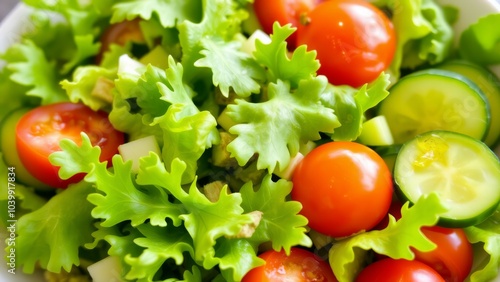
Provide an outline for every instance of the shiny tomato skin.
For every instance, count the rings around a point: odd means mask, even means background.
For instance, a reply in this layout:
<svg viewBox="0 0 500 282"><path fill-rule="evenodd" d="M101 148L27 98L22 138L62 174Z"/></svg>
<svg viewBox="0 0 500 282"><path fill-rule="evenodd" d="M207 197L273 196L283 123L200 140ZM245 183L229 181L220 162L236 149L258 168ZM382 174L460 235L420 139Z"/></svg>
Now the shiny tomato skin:
<svg viewBox="0 0 500 282"><path fill-rule="evenodd" d="M316 50L318 59L321 65L318 73L326 76L333 85L348 85L358 87L374 80L391 64L396 48L396 36L392 23L385 14L366 0L338 0L322 2L308 14L308 22L299 25L297 32L297 45L306 44L308 50Z"/></svg>
<svg viewBox="0 0 500 282"><path fill-rule="evenodd" d="M288 281L307 282L311 281L326 282L335 282L337 281L329 264L313 253L309 251L295 247L291 249L289 257L283 250L279 252L272 250L267 251L258 256L265 261L266 264L253 269L244 276L242 282L277 282Z"/></svg>
<svg viewBox="0 0 500 282"><path fill-rule="evenodd" d="M413 260L396 260L388 258L374 262L363 269L354 282L434 282L445 282L445 280L433 269L429 266L421 262Z"/></svg>
<svg viewBox="0 0 500 282"><path fill-rule="evenodd" d="M379 223L386 215L391 204L393 192L392 176L386 164L380 156L367 146L354 142L345 142L337 141L323 144L317 147L304 157L295 170L292 177L293 187L291 194L292 199L301 203L303 207L300 213L308 219L311 228L321 233L334 237L342 237L349 236L362 231L371 229Z"/></svg>
<svg viewBox="0 0 500 282"><path fill-rule="evenodd" d="M434 269L448 282L462 282L469 274L472 268L473 258L473 249L471 244L468 240L463 230L455 228L447 228L436 226L430 227L423 227L422 231L427 238L437 245L435 249L429 252L422 252L414 250L416 260L420 261L430 266Z"/></svg>
<svg viewBox="0 0 500 282"><path fill-rule="evenodd" d="M59 142L65 138L72 139L77 145L82 143L81 132L85 132L89 137L93 145L101 148L100 161L109 161L118 151L118 146L124 142L124 134L114 129L108 119L107 112L96 112L84 105L65 102L37 107L26 113L19 121L16 127L16 145L21 162L32 175L42 182L54 188L66 188L69 184L77 182L82 179L84 175L78 175L63 181L58 175L59 168L52 165L49 160L49 155L60 150Z"/></svg>
<svg viewBox="0 0 500 282"><path fill-rule="evenodd" d="M269 34L273 34L273 25L276 21L282 26L290 24L294 27L298 26L302 15L305 15L313 9L316 5L325 0L254 0L253 7L256 15L264 31ZM296 32L289 37L287 41L290 45L290 49L294 48L296 44Z"/></svg>
<svg viewBox="0 0 500 282"><path fill-rule="evenodd" d="M464 281L471 271L473 262L473 248L471 243L469 242L463 229L457 228L448 228L437 226L428 226L421 229L425 236L437 246L434 250L427 252L423 252L416 250L412 250L415 254L415 259L430 266L435 270L448 282L459 282ZM394 201L391 206L389 212L398 221L401 217L401 212L402 204L398 201ZM379 223L375 229L382 230L388 225L388 216L384 220ZM376 254L379 259L387 257Z"/></svg>
<svg viewBox="0 0 500 282"><path fill-rule="evenodd" d="M101 46L100 51L96 58L97 63L100 63L105 52L109 51L110 46L114 44L122 46L129 42L140 43L145 43L145 39L142 33L140 26L140 21L138 18L133 20L116 23L109 25L104 31L100 37Z"/></svg>

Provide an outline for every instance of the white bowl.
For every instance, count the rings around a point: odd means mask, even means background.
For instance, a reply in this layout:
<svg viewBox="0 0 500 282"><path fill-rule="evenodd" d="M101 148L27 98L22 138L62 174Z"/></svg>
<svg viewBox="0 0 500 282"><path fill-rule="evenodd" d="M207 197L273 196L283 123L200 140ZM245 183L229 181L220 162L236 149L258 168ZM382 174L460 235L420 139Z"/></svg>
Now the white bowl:
<svg viewBox="0 0 500 282"><path fill-rule="evenodd" d="M461 14L457 23L453 26L458 35L463 30L471 24L475 22L479 17L496 12L500 12L500 0L437 0L438 4L449 5L459 7L461 11L466 11L466 13ZM25 30L29 30L31 26L28 16L30 8L23 4L18 4L0 24L0 54L4 51L13 43L19 40L20 36ZM17 270L15 275L8 273L6 264L2 255L0 261L0 281L19 282L37 282L44 281L42 273L37 273L34 275L26 275L22 274L20 269ZM5 242L4 238L6 235L4 230L0 230L0 240L2 243L0 247L3 251ZM491 68L500 78L500 65ZM499 277L491 282L500 282L500 275ZM496 150L497 155L500 155L500 146ZM3 66L0 60L0 68Z"/></svg>

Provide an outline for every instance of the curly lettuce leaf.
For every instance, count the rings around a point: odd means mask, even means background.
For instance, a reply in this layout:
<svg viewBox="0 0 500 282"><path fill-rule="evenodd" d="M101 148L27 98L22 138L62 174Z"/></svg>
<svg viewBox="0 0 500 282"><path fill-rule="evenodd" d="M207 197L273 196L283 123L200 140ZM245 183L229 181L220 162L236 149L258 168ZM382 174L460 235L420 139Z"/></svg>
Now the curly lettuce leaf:
<svg viewBox="0 0 500 282"><path fill-rule="evenodd" d="M42 104L48 104L67 100L66 94L59 86L59 82L62 78L57 69L55 62L47 60L43 50L30 40L25 40L20 43L15 44L4 53L1 58L5 60L8 64L5 68L11 72L10 79L18 84L28 87L29 89L26 93L26 95L39 98Z"/></svg>
<svg viewBox="0 0 500 282"><path fill-rule="evenodd" d="M224 277L224 281L241 281L245 274L253 268L260 266L264 261L257 256L255 246L247 240L243 239L229 239L227 240L221 240L216 247L216 253L211 264L217 264L220 268L222 277Z"/></svg>
<svg viewBox="0 0 500 282"><path fill-rule="evenodd" d="M217 202L212 202L203 194L198 189L195 182L192 183L186 192L181 185L171 185L168 181L170 174L180 175L185 169L185 164L177 158L171 163L171 173L167 172L165 165L161 163L157 155L151 154L148 158L144 158L142 163L140 171L137 176L137 183L141 185L154 185L168 190L182 205L182 214L178 217L183 220L184 225L193 239L195 253L194 257L196 261L203 261L208 257L212 257L215 253L214 246L217 239L224 236L233 237L239 234L244 225L253 223L252 218L249 214L243 214L244 210L241 206L241 195L237 194L229 194L227 190L227 185L221 192Z"/></svg>
<svg viewBox="0 0 500 282"><path fill-rule="evenodd" d="M244 52L240 51L241 43L237 41L230 42L226 42L221 39L211 38L202 38L202 44L204 48L201 53L204 57L195 62L195 66L200 67L207 67L211 69L213 74L212 81L214 85L219 87L222 94L228 98L231 88L240 97L247 97L254 93L259 93L261 87L257 80L258 79L262 80L263 76L262 68L256 64L252 57Z"/></svg>
<svg viewBox="0 0 500 282"><path fill-rule="evenodd" d="M95 111L110 108L109 102L102 99L91 94L98 81L103 78L111 81L116 78L116 70L112 69L108 69L96 66L83 66L76 69L74 73L71 81L66 79L61 82L61 86L66 92L71 102L76 103L81 102L83 103Z"/></svg>
<svg viewBox="0 0 500 282"><path fill-rule="evenodd" d="M281 26L276 22L273 26L273 33L271 36L271 43L265 44L260 41L256 41L256 50L254 54L256 61L263 65L267 68L268 82L276 83L278 80L289 81L291 88L297 88L301 80L311 79L316 73L320 65L318 60L316 60L316 51L312 51L308 52L305 45L297 47L289 57L286 39L296 30L289 25Z"/></svg>
<svg viewBox="0 0 500 282"><path fill-rule="evenodd" d="M161 95L156 84L160 82L168 83L165 78L164 72L152 66L144 66L127 55L124 55L119 57L118 77L115 81L115 90L112 108L109 116L109 120L117 130L127 133L131 141L147 136L154 135L161 145L163 142L163 133L158 124L152 124L155 117L163 115L168 108L169 104L159 98Z"/></svg>
<svg viewBox="0 0 500 282"><path fill-rule="evenodd" d="M137 245L145 249L138 257L129 255L125 256L125 263L130 264L130 269L125 276L125 279L141 281L153 281L156 274L165 262L170 259L174 260L175 264L179 266L184 262L185 253L192 255L194 254L192 239L183 227L175 227L169 224L166 228L145 224L137 227L138 231L143 234L132 241Z"/></svg>
<svg viewBox="0 0 500 282"><path fill-rule="evenodd" d="M233 72L240 73L248 72L249 65L245 57L237 50L239 45L234 43L240 34L241 28L241 22L248 17L248 13L243 6L235 1L227 0L201 0L202 14L202 18L200 22L195 22L186 20L178 25L180 46L182 47L182 56L181 61L186 73L185 81L192 82L207 79L213 80L222 86L223 89L230 87L238 91L237 95L247 96L256 89L256 85L247 81L244 85L234 76ZM220 47L227 51L230 50L231 57L225 58L219 55ZM217 64L213 63L214 58L223 59ZM196 66L197 64L203 66L209 66L209 68ZM225 68L226 64L232 66L231 68ZM232 61L234 59L238 60L236 62ZM215 76L211 77L214 72Z"/></svg>
<svg viewBox="0 0 500 282"><path fill-rule="evenodd" d="M372 3L379 7L387 8L391 12L397 39L396 51L389 72L397 79L400 75L400 68L408 68L412 69L425 64L435 65L441 62L451 54L451 49L453 42L453 31L442 8L433 0L375 0Z"/></svg>
<svg viewBox="0 0 500 282"><path fill-rule="evenodd" d="M85 182L81 182L71 186L54 196L42 207L35 211L22 216L17 223L16 255L18 264L23 266L24 273L32 273L37 265L52 272L59 272L63 269L68 272L75 266L80 265L79 248L93 241L91 234L95 230L94 223L95 219L90 214L93 207L90 203L85 200L88 194L92 193L94 189L91 184Z"/></svg>
<svg viewBox="0 0 500 282"><path fill-rule="evenodd" d="M374 107L389 95L388 88L391 82L389 74L381 74L374 82L364 85L358 89L347 86L339 86L329 85L328 90L321 95L321 100L324 105L334 110L340 122L341 126L335 129L335 131L331 136L333 140L340 141L354 141L361 133L366 111Z"/></svg>
<svg viewBox="0 0 500 282"><path fill-rule="evenodd" d="M255 192L252 182L248 182L241 188L240 192L243 198L242 206L246 212L254 211L258 211L262 212L262 219L255 232L250 239L257 246L265 242L271 241L273 249L277 251L284 249L288 254L292 246L299 245L309 247L312 245L312 241L306 234L307 219L303 216L298 214L303 206L299 202L291 201L287 198L291 191L293 184L283 179L273 182L270 175L266 175Z"/></svg>
<svg viewBox="0 0 500 282"><path fill-rule="evenodd" d="M183 175L182 184L190 183L195 179L198 168L198 161L201 157L207 148L212 142L208 140L213 135L217 125L217 122L210 112L205 111L197 113L193 115L183 116L183 112L186 107L181 104L175 104L170 106L167 112L159 123L164 132L163 138L164 142L162 153L163 160L168 163L178 158L182 160L186 163L186 170ZM170 169L170 165L167 165L167 169Z"/></svg>
<svg viewBox="0 0 500 282"><path fill-rule="evenodd" d="M8 227L8 220L15 220L23 214L36 210L42 207L47 201L46 199L35 193L34 188L23 185L19 183L15 183L15 186L9 187L9 177L8 172L10 167L5 163L2 152L0 152L0 171L6 172L0 175L0 181L7 184L0 187L0 226ZM9 213L9 205L12 200L16 200L16 206L15 213Z"/></svg>
<svg viewBox="0 0 500 282"><path fill-rule="evenodd" d="M499 274L500 260L500 210L497 210L494 215L493 215L484 222L479 225L465 228L465 232L470 242L482 247L481 256L476 255L475 258L479 260L474 266L467 280L471 282L490 281L496 278Z"/></svg>
<svg viewBox="0 0 500 282"><path fill-rule="evenodd" d="M95 55L99 52L101 44L97 38L101 30L95 27L99 21L106 17L106 15L102 15L99 10L93 8L93 4L88 1L68 1L64 0L48 1L43 1L25 0L24 3L33 7L47 11L55 12L51 18L58 18L61 24L68 27L70 34L65 36L64 41L60 41L61 45L67 47L64 50L65 56L64 63L61 69L61 73L66 74L68 73L87 59Z"/></svg>
<svg viewBox="0 0 500 282"><path fill-rule="evenodd" d="M172 57L169 57L169 67L166 71L166 79L169 84L159 83L156 84L161 94L160 99L169 103L170 105L166 113L162 116L155 119L154 123L159 125L163 131L163 145L162 154L163 160L167 165L167 170L174 159L178 158L187 164L187 168L183 176L183 184L191 182L194 180L198 166L198 161L206 149L219 142L220 138L217 129L217 122L212 114L207 111L200 111L191 98L195 95L192 89L183 82L183 68L181 64L174 61Z"/></svg>
<svg viewBox="0 0 500 282"><path fill-rule="evenodd" d="M61 151L51 154L50 159L53 164L61 166L60 173L61 178L70 177L77 173L87 173L85 180L96 184L98 192L90 194L87 199L96 206L92 211L92 217L104 219L102 226L108 227L130 220L133 226L137 226L147 221L154 225L163 226L167 225L166 218L171 218L176 226L180 224L179 216L180 210L178 205L170 203L167 196L167 191L153 187L145 187L139 190L132 179L131 162L124 163L120 155L115 155L113 159L113 172L108 171L107 164L99 161L100 150L98 146L92 146L88 137L82 132L82 145L78 146L73 141L66 139L61 141ZM165 180L171 185L180 185L180 179L182 171Z"/></svg>
<svg viewBox="0 0 500 282"><path fill-rule="evenodd" d="M397 259L414 259L414 254L411 249L412 248L422 251L429 251L435 248L435 244L426 237L421 231L421 227L435 225L439 219L439 215L446 211L436 194L430 194L429 196L420 198L410 209L408 201L401 209L402 217L397 221L390 215L388 226L382 230L374 230L362 233L336 242L329 251L329 261L337 279L341 282L346 281L353 281L363 266L364 258L369 250L373 250L377 253Z"/></svg>
<svg viewBox="0 0 500 282"><path fill-rule="evenodd" d="M334 129L339 126L337 117L332 110L319 103L320 95L325 91L327 84L327 79L321 76L306 80L302 80L299 84L297 89L293 91L288 82L279 80L276 84L269 84L267 101L259 103L254 103L239 99L235 103L230 105L226 108L227 114L236 124L230 128L229 132L237 136L226 148L241 166L245 165L253 155L258 154L257 167L272 172L277 168L282 169L288 166L291 158L298 152L300 145L312 140L320 140L320 132L333 133Z"/></svg>
<svg viewBox="0 0 500 282"><path fill-rule="evenodd" d="M129 1L119 1L112 6L113 13L110 22L115 23L121 22L127 20L132 20L138 17L147 20L157 17L163 28L175 27L179 22L183 22L185 20L198 21L201 15L199 0L188 0L180 1L170 0L166 1L156 0L131 0Z"/></svg>
<svg viewBox="0 0 500 282"><path fill-rule="evenodd" d="M459 40L459 53L463 58L484 66L489 65L500 64L500 33L498 27L500 23L500 14L494 13L483 17L463 31Z"/></svg>

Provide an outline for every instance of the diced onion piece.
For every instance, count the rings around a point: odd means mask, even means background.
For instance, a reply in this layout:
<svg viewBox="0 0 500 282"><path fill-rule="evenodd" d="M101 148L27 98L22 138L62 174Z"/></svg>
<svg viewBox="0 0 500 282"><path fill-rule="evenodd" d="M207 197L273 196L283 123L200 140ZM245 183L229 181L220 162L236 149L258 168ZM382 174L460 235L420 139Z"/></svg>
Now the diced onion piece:
<svg viewBox="0 0 500 282"><path fill-rule="evenodd" d="M162 155L158 144L154 136L148 136L143 138L142 138L123 144L118 147L119 152L125 162L131 160L133 164L132 165L132 171L136 173L139 169L140 158L147 156L152 152L156 153L158 155Z"/></svg>
<svg viewBox="0 0 500 282"><path fill-rule="evenodd" d="M261 42L265 44L269 44L271 41L271 39L269 35L261 30L256 30L255 32L251 34L249 38L245 41L243 43L241 47L241 51L253 56L253 52L255 51L256 47L256 40L260 40Z"/></svg>
<svg viewBox="0 0 500 282"><path fill-rule="evenodd" d="M113 256L109 256L89 266L87 269L89 273L92 278L93 282L119 282L124 281L119 277L123 276L121 275L122 269L118 258Z"/></svg>

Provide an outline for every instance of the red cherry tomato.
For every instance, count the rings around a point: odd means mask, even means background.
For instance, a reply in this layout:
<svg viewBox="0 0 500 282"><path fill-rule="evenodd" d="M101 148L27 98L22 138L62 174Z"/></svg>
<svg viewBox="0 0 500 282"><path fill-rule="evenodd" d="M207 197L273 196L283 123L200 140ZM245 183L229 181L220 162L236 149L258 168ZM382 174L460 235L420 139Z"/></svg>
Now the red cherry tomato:
<svg viewBox="0 0 500 282"><path fill-rule="evenodd" d="M471 245L462 229L449 228L445 228L437 226L425 227L421 229L426 237L437 245L436 249L429 252L422 252L414 250L416 260L423 262L435 269L447 282L462 282L469 274L472 268L473 258L473 250Z"/></svg>
<svg viewBox="0 0 500 282"><path fill-rule="evenodd" d="M472 245L468 240L465 233L462 229L454 228L447 228L436 226L430 227L423 227L422 231L427 238L438 246L433 250L428 252L422 252L417 250L413 250L415 254L415 259L424 263L430 266L435 270L448 282L459 282L464 281L469 274L472 268L473 258L473 250ZM395 201L391 206L389 212L397 219L401 218L401 203ZM377 227L377 229L383 229L388 225L388 220L383 220Z"/></svg>
<svg viewBox="0 0 500 282"><path fill-rule="evenodd" d="M276 22L283 26L289 23L294 27L298 26L302 16L306 15L309 12L318 4L325 0L272 0L274 1L266 0L255 0L253 6L257 17L264 31L269 34L272 34L273 30L273 24ZM291 45L289 49L294 49L296 42L296 32L288 38L288 43Z"/></svg>
<svg viewBox="0 0 500 282"><path fill-rule="evenodd" d="M245 275L242 282L277 282L288 281L307 282L312 281L333 282L337 281L329 264L313 253L304 249L296 248L292 248L288 257L284 251L278 252L272 250L262 253L259 257L265 260L265 265L253 269Z"/></svg>
<svg viewBox="0 0 500 282"><path fill-rule="evenodd" d="M95 60L99 63L102 59L105 52L109 50L111 44L121 45L122 46L129 42L142 43L146 42L139 25L140 21L139 19L135 19L130 21L125 21L118 23L113 24L107 27L107 28L100 37L101 45L100 51Z"/></svg>
<svg viewBox="0 0 500 282"><path fill-rule="evenodd" d="M78 144L82 143L81 132L85 132L89 137L93 145L101 147L101 161L108 161L118 152L117 147L124 142L124 134L114 129L110 123L106 113L102 112L95 112L83 104L65 103L59 103L42 106L34 109L26 113L19 121L16 127L16 145L19 157L22 163L31 174L42 182L56 188L65 188L71 183L81 180L83 176L79 175L73 177L67 180L60 179L58 175L59 168L52 165L49 160L49 155L56 151L60 151L59 143L62 139L67 138L72 140Z"/></svg>
<svg viewBox="0 0 500 282"><path fill-rule="evenodd" d="M301 212L309 221L309 226L319 232L334 237L342 237L351 235L362 231L371 229L385 217L391 204L393 191L391 174L383 159L367 146L353 142L331 142L319 146L309 153L297 167L292 177L293 187L291 194L292 199L301 202L303 207Z"/></svg>
<svg viewBox="0 0 500 282"><path fill-rule="evenodd" d="M391 64L396 47L396 36L392 23L385 14L367 1L361 0L338 0L322 2L308 14L308 23L300 24L297 31L297 45L306 44L309 50L316 50L321 66L318 73L327 76L331 84L342 85L346 84L354 87L358 87L375 79Z"/></svg>
<svg viewBox="0 0 500 282"><path fill-rule="evenodd" d="M363 269L356 279L356 282L423 282L421 281L430 282L444 282L445 280L433 269L429 266L421 262L413 260L396 260L387 258L382 260L374 262Z"/></svg>

